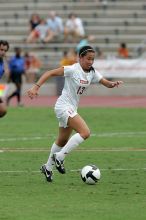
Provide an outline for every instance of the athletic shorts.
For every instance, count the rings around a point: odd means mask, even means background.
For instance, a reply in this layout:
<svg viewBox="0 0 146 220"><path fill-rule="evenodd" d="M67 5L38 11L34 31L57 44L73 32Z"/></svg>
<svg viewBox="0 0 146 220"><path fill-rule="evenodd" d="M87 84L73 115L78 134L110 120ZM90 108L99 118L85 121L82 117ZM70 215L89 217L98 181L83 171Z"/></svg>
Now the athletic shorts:
<svg viewBox="0 0 146 220"><path fill-rule="evenodd" d="M0 103L3 103L3 101L0 97Z"/></svg>
<svg viewBox="0 0 146 220"><path fill-rule="evenodd" d="M68 127L68 119L69 117L73 118L74 117L78 114L77 111L76 111L71 107L67 107L65 108L55 108L55 110L56 116L59 122L59 127L64 127L64 128Z"/></svg>
<svg viewBox="0 0 146 220"><path fill-rule="evenodd" d="M12 73L11 75L11 79L13 83L20 83L21 85L22 81L22 74L16 73Z"/></svg>

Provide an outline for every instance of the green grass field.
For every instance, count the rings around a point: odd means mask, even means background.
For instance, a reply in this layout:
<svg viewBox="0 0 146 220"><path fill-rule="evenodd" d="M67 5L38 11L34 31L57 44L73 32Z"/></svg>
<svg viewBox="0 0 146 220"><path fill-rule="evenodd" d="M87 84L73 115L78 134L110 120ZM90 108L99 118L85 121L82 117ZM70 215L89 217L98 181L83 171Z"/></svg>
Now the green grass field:
<svg viewBox="0 0 146 220"><path fill-rule="evenodd" d="M146 216L146 119L146 109L107 108L82 108L78 111L83 117L87 123L92 133L91 137L82 144L66 158L65 166L66 164L67 173L63 176L54 169L54 179L53 183L47 183L42 175L39 171L40 166L47 160L50 147L54 140L58 130L58 123L56 119L52 108L10 108L6 117L0 119L0 220L82 220L80 219L88 220L145 220ZM95 164L101 169L101 181L96 185L87 185L81 181L79 170L84 166L90 164Z"/></svg>

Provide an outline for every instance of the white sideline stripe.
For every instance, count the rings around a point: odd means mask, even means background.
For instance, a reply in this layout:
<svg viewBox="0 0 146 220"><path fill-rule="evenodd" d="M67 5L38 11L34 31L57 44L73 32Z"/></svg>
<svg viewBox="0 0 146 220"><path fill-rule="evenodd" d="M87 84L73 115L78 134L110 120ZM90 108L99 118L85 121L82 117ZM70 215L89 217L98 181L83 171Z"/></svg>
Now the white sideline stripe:
<svg viewBox="0 0 146 220"><path fill-rule="evenodd" d="M138 171L143 170L141 171L146 171L146 168L115 168L111 169L113 168L109 169L103 169L105 168L99 170L104 171ZM41 173L41 171L31 171L17 170L0 170L0 173ZM79 172L82 170L80 169L74 169L70 170L67 170L67 172ZM55 172L59 172L57 171L55 170Z"/></svg>
<svg viewBox="0 0 146 220"><path fill-rule="evenodd" d="M103 148L97 148L99 147L95 148L87 149L88 147L87 148L75 149L75 151L82 152L146 152L146 148L138 148L140 149L136 148L111 148L107 149ZM31 148L33 149L27 148L13 148L15 149L7 148L3 148L0 152L0 153L9 152L49 152L50 149L35 149Z"/></svg>
<svg viewBox="0 0 146 220"><path fill-rule="evenodd" d="M108 133L103 133L97 134L99 133L95 134L93 134L95 133L91 134L91 136L102 137L106 137L121 136L131 137L136 136L142 136L146 135L146 131L140 131L138 132L111 132L113 133L107 132Z"/></svg>
<svg viewBox="0 0 146 220"><path fill-rule="evenodd" d="M49 137L20 137L18 138L0 138L0 142L4 142L17 141L22 141L35 140L47 139Z"/></svg>
<svg viewBox="0 0 146 220"><path fill-rule="evenodd" d="M105 133L92 133L91 136L96 137L111 137L115 136L126 137L141 136L145 136L146 135L146 131L140 131L138 132L115 132L107 133L109 132ZM18 137L12 137L0 138L0 142L20 141L39 140L44 139L48 139L50 137L55 137L55 134L49 134L48 136L44 136L28 137L22 137L16 138Z"/></svg>

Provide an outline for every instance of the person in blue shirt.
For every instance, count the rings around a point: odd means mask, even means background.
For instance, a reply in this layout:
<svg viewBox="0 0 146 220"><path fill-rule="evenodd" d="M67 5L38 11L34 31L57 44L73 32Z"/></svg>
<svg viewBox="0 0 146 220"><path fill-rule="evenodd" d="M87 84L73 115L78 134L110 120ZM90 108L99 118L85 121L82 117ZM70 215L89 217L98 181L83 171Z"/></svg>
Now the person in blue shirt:
<svg viewBox="0 0 146 220"><path fill-rule="evenodd" d="M15 54L9 61L10 77L10 79L9 80L13 82L16 88L14 92L7 97L7 104L8 106L11 99L12 98L16 96L17 100L17 102L18 106L22 106L21 99L22 80L22 76L25 72L25 59L21 54L21 48L15 48Z"/></svg>
<svg viewBox="0 0 146 220"><path fill-rule="evenodd" d="M7 64L6 59L6 54L9 49L9 44L8 42L4 40L0 40L0 79L1 79L4 73L8 71L8 68L6 62ZM1 97L0 98L0 117L2 117L6 115L7 111L6 105L5 104Z"/></svg>
<svg viewBox="0 0 146 220"><path fill-rule="evenodd" d="M59 37L60 39L61 35L63 38L64 30L63 21L61 17L57 15L55 11L50 11L49 16L47 20L47 22L48 30L47 35L44 40L44 43L47 43L54 39L55 39Z"/></svg>

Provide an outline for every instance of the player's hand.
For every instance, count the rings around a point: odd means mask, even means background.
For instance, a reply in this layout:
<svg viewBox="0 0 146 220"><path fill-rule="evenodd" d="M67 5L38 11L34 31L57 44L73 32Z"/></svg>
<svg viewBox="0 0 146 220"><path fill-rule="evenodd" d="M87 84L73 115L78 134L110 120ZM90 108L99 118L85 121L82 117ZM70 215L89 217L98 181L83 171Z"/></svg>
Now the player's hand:
<svg viewBox="0 0 146 220"><path fill-rule="evenodd" d="M114 81L116 82L111 82L111 88L118 87L119 87L120 84L123 84L123 81Z"/></svg>
<svg viewBox="0 0 146 220"><path fill-rule="evenodd" d="M35 86L33 87L27 91L27 93L28 97L32 99L38 96L38 87Z"/></svg>

